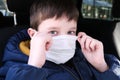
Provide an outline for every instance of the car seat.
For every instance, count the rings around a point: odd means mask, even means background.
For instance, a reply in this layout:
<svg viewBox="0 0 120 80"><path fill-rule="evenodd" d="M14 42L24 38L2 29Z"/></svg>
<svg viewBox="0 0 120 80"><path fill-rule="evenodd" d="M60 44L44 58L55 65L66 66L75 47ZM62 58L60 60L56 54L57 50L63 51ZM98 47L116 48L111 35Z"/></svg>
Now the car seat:
<svg viewBox="0 0 120 80"><path fill-rule="evenodd" d="M4 49L8 39L14 34L23 29L28 28L26 26L24 27L19 26L15 27L16 26L12 27L7 27L0 29L0 38L1 36L0 41L0 67L2 64L2 59L4 51ZM6 35L6 33L7 33L7 34Z"/></svg>
<svg viewBox="0 0 120 80"><path fill-rule="evenodd" d="M14 16L14 20L16 20L18 21L15 21L15 25L6 26L6 27L0 29L0 38L1 36L0 41L0 66L2 66L2 59L4 51L5 46L9 38L16 33L21 30L29 27L29 10L30 6L34 0L6 0L8 9L13 12L15 13L13 14L17 16Z"/></svg>
<svg viewBox="0 0 120 80"><path fill-rule="evenodd" d="M14 19L15 25L29 25L30 22L29 19L30 21L29 17L29 13L30 7L32 3L34 0L7 0L7 5L9 10L13 12L14 12Z"/></svg>
<svg viewBox="0 0 120 80"><path fill-rule="evenodd" d="M120 0L113 0L112 13L112 17L115 18L120 18Z"/></svg>
<svg viewBox="0 0 120 80"><path fill-rule="evenodd" d="M3 22L3 15L1 11L0 14L0 26Z"/></svg>
<svg viewBox="0 0 120 80"><path fill-rule="evenodd" d="M119 56L120 58L120 23L119 21L116 25L116 26L113 32L113 37L116 49Z"/></svg>
<svg viewBox="0 0 120 80"><path fill-rule="evenodd" d="M112 16L114 20L116 23L114 30L112 34L113 34L113 41L117 52L119 59L120 57L120 14L119 9L120 11L120 0L113 0L112 14Z"/></svg>
<svg viewBox="0 0 120 80"><path fill-rule="evenodd" d="M0 18L4 17L3 16L2 12L0 12Z"/></svg>

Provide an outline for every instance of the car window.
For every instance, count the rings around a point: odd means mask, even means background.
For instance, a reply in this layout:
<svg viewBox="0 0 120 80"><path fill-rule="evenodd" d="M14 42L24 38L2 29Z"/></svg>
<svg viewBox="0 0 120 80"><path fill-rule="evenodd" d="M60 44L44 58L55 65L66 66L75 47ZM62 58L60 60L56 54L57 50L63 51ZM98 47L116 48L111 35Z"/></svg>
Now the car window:
<svg viewBox="0 0 120 80"><path fill-rule="evenodd" d="M3 15L4 16L13 16L13 13L8 10L6 4L6 0L0 0L0 11Z"/></svg>
<svg viewBox="0 0 120 80"><path fill-rule="evenodd" d="M111 14L112 6L112 1L114 0L83 0L82 7L82 13L84 18L88 18L101 19L106 19L111 20L112 18Z"/></svg>

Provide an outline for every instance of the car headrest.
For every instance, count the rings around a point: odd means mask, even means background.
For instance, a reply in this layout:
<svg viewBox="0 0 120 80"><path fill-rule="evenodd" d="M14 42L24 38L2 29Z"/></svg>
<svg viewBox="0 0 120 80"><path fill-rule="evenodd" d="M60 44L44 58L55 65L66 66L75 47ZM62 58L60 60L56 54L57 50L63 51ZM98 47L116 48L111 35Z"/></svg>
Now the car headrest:
<svg viewBox="0 0 120 80"><path fill-rule="evenodd" d="M16 22L13 23L18 23L14 25L29 25L30 24L29 13L30 7L32 4L34 0L6 0L8 9L16 14L16 15L15 19L16 18L14 21Z"/></svg>
<svg viewBox="0 0 120 80"><path fill-rule="evenodd" d="M2 12L0 12L0 18L4 17L3 16Z"/></svg>
<svg viewBox="0 0 120 80"><path fill-rule="evenodd" d="M34 0L7 0L7 5L9 10L13 12L29 12L29 10L31 5Z"/></svg>
<svg viewBox="0 0 120 80"><path fill-rule="evenodd" d="M112 12L112 16L115 18L120 18L120 0L113 0Z"/></svg>

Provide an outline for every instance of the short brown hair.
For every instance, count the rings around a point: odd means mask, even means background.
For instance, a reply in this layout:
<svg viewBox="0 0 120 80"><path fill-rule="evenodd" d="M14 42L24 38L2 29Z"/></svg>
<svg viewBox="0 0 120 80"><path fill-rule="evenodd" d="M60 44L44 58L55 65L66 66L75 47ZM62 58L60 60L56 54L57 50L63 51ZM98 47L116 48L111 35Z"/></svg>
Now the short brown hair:
<svg viewBox="0 0 120 80"><path fill-rule="evenodd" d="M63 16L64 15L68 18L69 22L70 20L74 20L77 21L78 19L79 13L74 2L71 0L35 0L35 1L32 6L30 10L30 23L31 27L37 30L38 27L41 22L46 19L56 17L56 19L57 19Z"/></svg>

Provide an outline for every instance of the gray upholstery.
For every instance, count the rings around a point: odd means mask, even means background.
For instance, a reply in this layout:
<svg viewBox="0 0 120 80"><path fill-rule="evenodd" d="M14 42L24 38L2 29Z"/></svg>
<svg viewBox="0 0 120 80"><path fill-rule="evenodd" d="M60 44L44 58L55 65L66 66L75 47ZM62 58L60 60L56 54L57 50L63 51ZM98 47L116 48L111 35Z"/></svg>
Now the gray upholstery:
<svg viewBox="0 0 120 80"><path fill-rule="evenodd" d="M115 30L114 28L113 36L116 49L119 56L120 58L120 23L119 21L116 25Z"/></svg>

